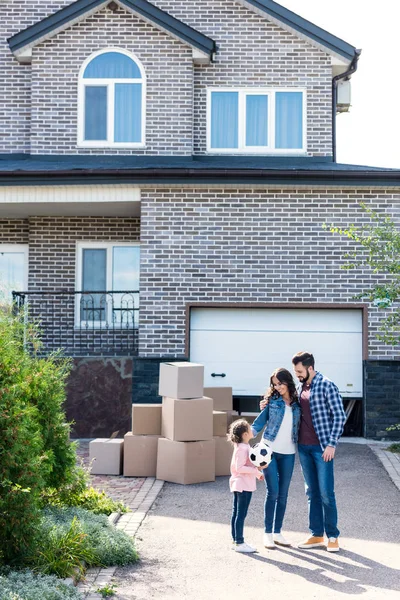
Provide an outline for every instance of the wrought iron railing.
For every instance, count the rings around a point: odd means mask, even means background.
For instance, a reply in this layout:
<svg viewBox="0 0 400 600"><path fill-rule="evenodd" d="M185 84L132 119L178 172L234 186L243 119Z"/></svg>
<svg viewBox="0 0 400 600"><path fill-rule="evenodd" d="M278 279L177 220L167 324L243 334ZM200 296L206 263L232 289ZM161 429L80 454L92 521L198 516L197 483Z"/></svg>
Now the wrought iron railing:
<svg viewBox="0 0 400 600"><path fill-rule="evenodd" d="M116 356L137 354L138 340L139 292L134 291L31 291L27 292L13 292L13 304L15 312L26 308L27 318L39 323L43 345L43 355L59 349L67 356Z"/></svg>

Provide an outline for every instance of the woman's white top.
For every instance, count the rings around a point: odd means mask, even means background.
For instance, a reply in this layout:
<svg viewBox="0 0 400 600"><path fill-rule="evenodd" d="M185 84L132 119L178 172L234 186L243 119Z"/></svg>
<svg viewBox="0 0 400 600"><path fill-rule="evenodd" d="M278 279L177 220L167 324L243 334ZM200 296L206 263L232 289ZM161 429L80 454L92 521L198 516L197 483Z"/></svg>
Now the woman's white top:
<svg viewBox="0 0 400 600"><path fill-rule="evenodd" d="M268 444L274 452L285 454L295 454L296 449L296 445L292 440L293 418L293 411L291 407L285 404L285 410L283 420L280 427L276 437L274 441L268 441Z"/></svg>

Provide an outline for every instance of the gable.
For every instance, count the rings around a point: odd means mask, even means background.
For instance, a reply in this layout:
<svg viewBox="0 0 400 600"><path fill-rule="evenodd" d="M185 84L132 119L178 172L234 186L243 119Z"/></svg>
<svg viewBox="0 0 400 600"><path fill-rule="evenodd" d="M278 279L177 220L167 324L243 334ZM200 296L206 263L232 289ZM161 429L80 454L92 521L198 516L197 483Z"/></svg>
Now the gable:
<svg viewBox="0 0 400 600"><path fill-rule="evenodd" d="M15 35L8 39L9 46L14 55L20 62L31 63L32 48L38 44L54 36L91 15L106 7L113 11L113 5L119 6L140 17L179 40L193 48L193 61L200 64L210 62L216 50L215 41L145 0L117 0L113 2L106 0L79 0Z"/></svg>

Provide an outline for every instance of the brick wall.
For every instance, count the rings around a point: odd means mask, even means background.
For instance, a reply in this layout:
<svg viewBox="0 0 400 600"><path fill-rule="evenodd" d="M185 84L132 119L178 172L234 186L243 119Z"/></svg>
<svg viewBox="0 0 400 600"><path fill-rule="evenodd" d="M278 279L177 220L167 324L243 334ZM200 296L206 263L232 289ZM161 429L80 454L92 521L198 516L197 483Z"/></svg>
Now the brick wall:
<svg viewBox="0 0 400 600"><path fill-rule="evenodd" d="M204 153L206 140L206 86L283 86L307 88L308 108L308 154L331 155L331 73L330 58L321 51L232 0L200 0L196 1L154 0L156 5L216 40L219 50L215 65L193 67L190 48L120 8L116 13L104 9L34 49L32 66L19 64L12 56L6 42L7 38L71 2L66 0L15 0L0 5L0 66L7 85L0 90L0 152L67 153L105 153L102 149L76 149L77 77L82 62L90 53L108 46L117 46L133 51L143 63L148 77L147 154L189 154L194 146L195 153ZM139 150L113 149L106 153L138 154Z"/></svg>
<svg viewBox="0 0 400 600"><path fill-rule="evenodd" d="M0 219L0 244L28 244L29 238L29 224L27 219Z"/></svg>
<svg viewBox="0 0 400 600"><path fill-rule="evenodd" d="M387 432L386 427L400 423L400 361L366 361L365 368L365 392L367 399L365 411L366 430L365 435L369 438L389 438L400 439L400 431Z"/></svg>
<svg viewBox="0 0 400 600"><path fill-rule="evenodd" d="M368 272L358 269L350 272L342 270L343 253L351 248L350 242L322 230L322 224L326 222L344 226L365 219L357 203L360 199L382 212L388 209L394 217L399 208L400 194L382 190L312 190L212 189L142 189L141 226L141 313L139 353L142 358L166 354L179 356L185 354L185 306L187 302L354 302L353 296L360 292L376 279ZM375 359L397 358L399 352L377 340L378 325L383 312L369 308L369 355Z"/></svg>

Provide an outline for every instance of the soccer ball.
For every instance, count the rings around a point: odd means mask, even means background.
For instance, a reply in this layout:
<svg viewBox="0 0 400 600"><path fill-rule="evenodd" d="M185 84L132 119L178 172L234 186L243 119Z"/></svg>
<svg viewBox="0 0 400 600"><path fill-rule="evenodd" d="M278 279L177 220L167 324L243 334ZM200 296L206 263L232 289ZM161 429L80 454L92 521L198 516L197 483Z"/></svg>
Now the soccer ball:
<svg viewBox="0 0 400 600"><path fill-rule="evenodd" d="M262 442L256 444L250 449L249 454L250 461L257 467L264 467L270 464L272 457L273 452L272 452L271 448L264 443Z"/></svg>

